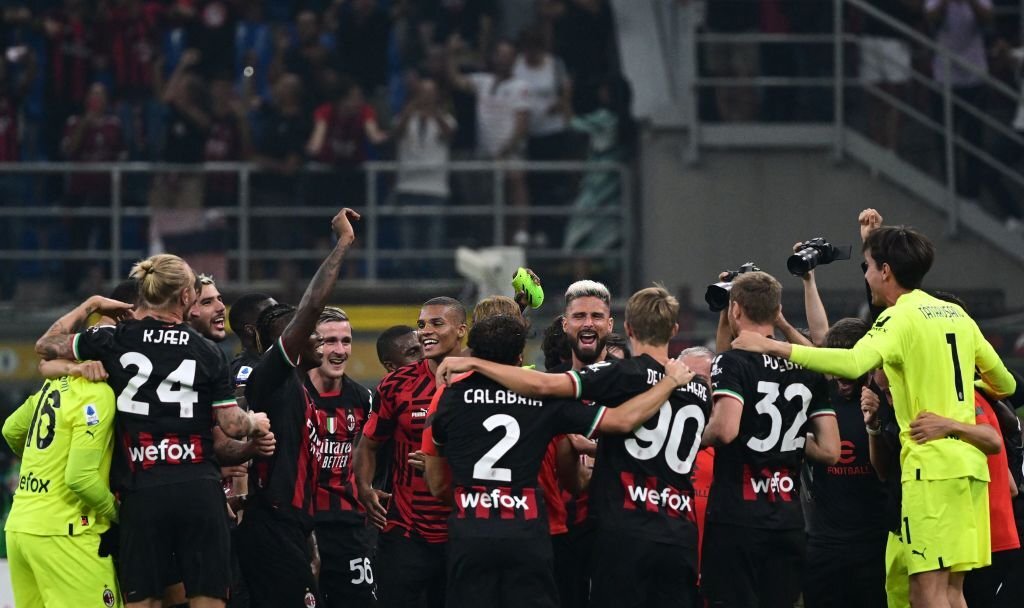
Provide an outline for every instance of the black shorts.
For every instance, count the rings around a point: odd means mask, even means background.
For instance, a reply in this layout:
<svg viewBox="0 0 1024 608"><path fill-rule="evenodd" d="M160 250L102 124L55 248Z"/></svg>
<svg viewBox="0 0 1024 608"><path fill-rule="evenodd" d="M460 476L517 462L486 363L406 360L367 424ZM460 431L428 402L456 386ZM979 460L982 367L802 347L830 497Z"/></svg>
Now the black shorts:
<svg viewBox="0 0 1024 608"><path fill-rule="evenodd" d="M594 541L596 532L593 526L587 525L572 529L565 534L551 536L555 562L554 569L556 585L558 589L561 608L588 608L590 593L590 575Z"/></svg>
<svg viewBox="0 0 1024 608"><path fill-rule="evenodd" d="M590 607L595 608L629 608L633 607L690 608L696 606L696 574L692 565L696 559L696 548L656 542L638 538L622 531L597 529L595 538Z"/></svg>
<svg viewBox="0 0 1024 608"><path fill-rule="evenodd" d="M235 534L236 547L243 576L249 589L249 600L251 608L301 608L309 606L322 606L316 579L313 574L307 533L296 519L273 511L261 505L250 503Z"/></svg>
<svg viewBox="0 0 1024 608"><path fill-rule="evenodd" d="M417 536L407 537L399 527L380 534L375 572L379 605L384 608L442 608L445 604L445 571L447 543L429 543Z"/></svg>
<svg viewBox="0 0 1024 608"><path fill-rule="evenodd" d="M231 580L230 563L230 535L226 517L226 502L220 483L214 480L200 480L137 490L124 494L120 509L120 540L119 577L128 603L163 597L164 587L170 582L182 580L187 597L209 597L223 599L228 598Z"/></svg>
<svg viewBox="0 0 1024 608"><path fill-rule="evenodd" d="M879 536L876 542L821 543L808 538L803 587L804 607L809 608L886 608L887 604L885 589L885 560L886 536Z"/></svg>
<svg viewBox="0 0 1024 608"><path fill-rule="evenodd" d="M554 582L552 549L549 538L464 538L449 540L447 606L451 608L470 608L478 606L507 607L555 608L559 606L557 589Z"/></svg>
<svg viewBox="0 0 1024 608"><path fill-rule="evenodd" d="M791 608L801 592L805 547L805 532L801 530L771 530L711 522L706 522L703 544L701 582L701 590L711 608Z"/></svg>
<svg viewBox="0 0 1024 608"><path fill-rule="evenodd" d="M327 608L362 608L376 605L376 588L373 567L376 530L363 523L341 522L317 522L316 527L317 543L319 548L321 563L319 583Z"/></svg>

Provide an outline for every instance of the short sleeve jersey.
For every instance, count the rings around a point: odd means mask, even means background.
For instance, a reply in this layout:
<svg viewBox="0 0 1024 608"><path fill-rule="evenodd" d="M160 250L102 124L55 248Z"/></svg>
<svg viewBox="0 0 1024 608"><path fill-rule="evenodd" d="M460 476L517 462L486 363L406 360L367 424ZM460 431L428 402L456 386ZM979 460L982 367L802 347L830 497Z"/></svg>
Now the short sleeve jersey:
<svg viewBox="0 0 1024 608"><path fill-rule="evenodd" d="M414 534L432 543L447 541L447 520L451 509L430 493L422 472L408 464L408 454L420 448L429 407L436 388L434 377L426 359L400 368L384 377L375 390L371 412L363 431L366 437L382 443L393 440L391 489L392 497L387 516L386 532L398 527L408 534Z"/></svg>
<svg viewBox="0 0 1024 608"><path fill-rule="evenodd" d="M716 447L713 480L708 503L707 520L764 529L800 529L804 523L799 497L799 481L808 421L816 416L835 415L828 400L827 384L822 374L812 372L784 359L732 349L717 356L712 369L713 394L716 399L725 396L737 399L742 405L739 433L731 443Z"/></svg>
<svg viewBox="0 0 1024 608"><path fill-rule="evenodd" d="M473 537L546 538L549 534L548 518L538 477L542 460L553 436L563 433L592 435L604 413L604 408L589 407L577 401L532 399L524 397L479 374L471 374L446 388L430 421L433 440L451 468L453 492L456 506L449 523L450 538Z"/></svg>
<svg viewBox="0 0 1024 608"><path fill-rule="evenodd" d="M65 473L71 448L103 451L98 472L99 478L105 481L110 474L115 414L114 394L106 383L94 383L77 377L63 377L55 380L47 380L40 391L30 397L13 413L9 422L26 430L19 482L11 512L5 526L6 530L45 536L54 535L77 535L91 531L101 533L109 527L108 521L98 519L65 484Z"/></svg>
<svg viewBox="0 0 1024 608"><path fill-rule="evenodd" d="M698 380L675 390L654 416L628 435L604 435L598 443L595 468L590 488L590 513L600 527L617 529L639 538L693 548L692 566L696 567L697 534L691 474L710 407L707 386ZM601 406L616 407L649 389L664 377L664 367L647 354L629 359L595 363L578 371L567 372L576 385L576 396Z"/></svg>
<svg viewBox="0 0 1024 608"><path fill-rule="evenodd" d="M319 393L307 377L306 389L312 397L315 407L317 436L323 446L315 500L315 521L344 521L358 523L365 519L365 512L358 500L352 463L353 450L369 415L371 396L369 390L344 375L341 380L341 388L336 392Z"/></svg>
<svg viewBox="0 0 1024 608"><path fill-rule="evenodd" d="M117 440L112 484L115 490L126 490L170 484L199 479L221 480L213 448L212 433L214 409L236 406L226 360L218 348L187 325L170 323L148 317L143 319L123 322L114 327L97 327L75 335L72 346L77 360L100 360L109 374L108 383L115 393L118 413L116 418Z"/></svg>
<svg viewBox="0 0 1024 608"><path fill-rule="evenodd" d="M317 417L313 400L297 370L298 360L289 357L280 339L264 355L248 377L245 387L245 396L251 409L268 414L276 440L275 453L269 458L255 458L250 469L249 489L261 503L295 520L308 532L313 526L314 497L316 491L321 458L321 443L317 434L315 424Z"/></svg>
<svg viewBox="0 0 1024 608"><path fill-rule="evenodd" d="M849 351L833 353L828 349L793 348L792 361L819 369L837 360L869 355L881 361L889 381L897 423L900 427L902 448L900 456L903 482L914 479L933 480L966 477L989 481L985 455L974 447L954 436L920 444L910 439L910 424L920 412L926 411L967 424L974 424L975 414L972 385L976 366L983 374L1006 370L993 347L986 341L975 322L958 306L933 297L922 291L916 290L900 296L896 303L881 313L867 334Z"/></svg>

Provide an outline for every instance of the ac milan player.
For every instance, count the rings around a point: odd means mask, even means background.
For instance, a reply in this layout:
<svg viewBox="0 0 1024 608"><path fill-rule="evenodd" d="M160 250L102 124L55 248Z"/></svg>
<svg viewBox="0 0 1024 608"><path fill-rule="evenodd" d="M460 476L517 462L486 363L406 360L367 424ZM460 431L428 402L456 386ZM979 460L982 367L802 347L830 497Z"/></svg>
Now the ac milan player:
<svg viewBox="0 0 1024 608"><path fill-rule="evenodd" d="M734 350L718 355L712 370L714 409L703 437L703 445L715 445L714 478L709 497L702 556L701 590L712 606L747 607L771 607L792 606L800 592L805 542L804 521L799 498L799 471L806 450L809 457L829 465L838 461L840 450L838 427L830 404L824 377L779 358ZM733 335L748 329L771 337L780 308L781 286L773 277L761 271L743 274L732 282L727 319Z"/></svg>
<svg viewBox="0 0 1024 608"><path fill-rule="evenodd" d="M229 436L256 436L270 429L266 416L247 413L236 407L229 381L226 363L209 343L182 321L195 298L195 277L188 265L176 256L164 254L137 263L131 276L139 281L140 300L134 320L73 335L70 330L98 308L123 313L130 305L94 297L61 319L36 343L36 350L44 359L65 358L100 360L109 375L108 382L118 395L118 441L113 486L121 493L120 578L129 606L151 606L158 603L166 583L181 575L187 596L196 604L222 607L230 584L228 526L224 516L225 504L212 440L211 421L215 420Z"/></svg>
<svg viewBox="0 0 1024 608"><path fill-rule="evenodd" d="M249 406L274 418L279 447L272 458L258 461L251 467L250 494L246 515L239 526L237 537L242 570L250 589L252 606L272 608L319 605L318 586L311 562L315 562L315 540L312 535L315 492L322 448L316 433L316 414L314 402L306 386L306 372L321 365L321 338L315 331L318 319L333 288L345 254L355 239L351 222L360 218L357 213L345 207L334 217L331 224L338 240L310 282L296 311L281 304L264 310L259 323L260 341L270 346L248 378L245 393Z"/></svg>
<svg viewBox="0 0 1024 608"><path fill-rule="evenodd" d="M352 380L345 372L352 348L352 328L347 315L341 309L326 307L320 317L316 330L323 339L322 362L320 366L309 371L307 387L316 407L316 427L323 454L315 498L315 528L321 556L320 585L327 607L363 607L377 605L371 557L376 539L375 531L368 523L362 505L357 501L351 459L354 446L360 437L370 409L370 391Z"/></svg>
<svg viewBox="0 0 1024 608"><path fill-rule="evenodd" d="M561 506L561 514L567 534L553 534L552 539L555 561L555 572L562 608L583 608L588 604L590 592L590 566L594 543L594 524L589 518L589 489L568 484L561 475L564 491L561 505L549 501L549 513L555 512ZM571 351L571 360L565 364L548 370L554 372L580 371L588 365L607 360L606 340L615 327L610 307L611 295L605 284L589 280L573 282L566 290L562 328ZM572 438L575 446L580 448L579 457L589 463L583 470L587 477L579 481L588 483L596 446L593 442L577 436ZM548 450L542 468L551 471L557 468L559 450L557 446Z"/></svg>
<svg viewBox="0 0 1024 608"><path fill-rule="evenodd" d="M197 278L197 299L189 311L187 321L194 329L213 342L218 343L226 339L225 313L226 309L222 296L217 287L213 277L201 273Z"/></svg>
<svg viewBox="0 0 1024 608"><path fill-rule="evenodd" d="M615 408L589 407L577 401L527 398L511 391L483 375L470 373L456 380L444 390L424 438L424 452L436 448L442 456L427 456L427 478L433 494L454 499L455 509L450 519L451 537L448 554L448 606L484 605L554 607L559 605L553 574L553 559L543 497L537 482L541 458L555 433L579 433L589 437L595 432L628 433L654 414L672 395L685 392L693 375L680 361L670 360L665 365L666 376L641 395ZM496 364L521 365L526 329L518 319L499 315L474 324L468 343L476 357Z"/></svg>
<svg viewBox="0 0 1024 608"><path fill-rule="evenodd" d="M376 345L378 359L382 366L390 373L403 366L421 361L423 357L423 347L420 343L415 328L404 325L397 325L386 329L378 338Z"/></svg>
<svg viewBox="0 0 1024 608"><path fill-rule="evenodd" d="M231 363L231 371L237 387L240 384L244 386L249 374L265 350L260 343L257 328L257 322L260 315L263 311L278 303L273 297L264 293L250 293L242 296L234 302L228 313L229 326L239 339L242 349Z"/></svg>
<svg viewBox="0 0 1024 608"><path fill-rule="evenodd" d="M439 297L426 301L421 309L418 322L419 338L424 350L425 360L398 369L382 379L375 392L373 408L356 451L355 468L359 497L372 521L384 531L380 536L377 563L378 594L382 606L401 608L443 605L448 507L431 495L423 477L421 443L428 408L435 392L435 372L446 357L459 354L466 331L466 312L461 303L451 298ZM387 507L382 502L390 496L370 487L377 465L377 452L383 443L393 438L391 487L394 497Z"/></svg>
<svg viewBox="0 0 1024 608"><path fill-rule="evenodd" d="M591 486L591 511L598 525L592 576L591 606L653 605L689 607L695 605L697 535L692 504L693 492L689 477L709 408L707 387L698 382L689 382L662 403L657 414L626 437L608 436L598 443L595 468ZM668 357L668 343L677 330L678 301L660 286L637 291L627 303L625 328L632 344L632 359L599 362L581 370L559 375L541 373L472 358L447 360L438 369L438 378L447 381L455 373L475 370L526 397L580 398L613 408L642 393L663 378Z"/></svg>

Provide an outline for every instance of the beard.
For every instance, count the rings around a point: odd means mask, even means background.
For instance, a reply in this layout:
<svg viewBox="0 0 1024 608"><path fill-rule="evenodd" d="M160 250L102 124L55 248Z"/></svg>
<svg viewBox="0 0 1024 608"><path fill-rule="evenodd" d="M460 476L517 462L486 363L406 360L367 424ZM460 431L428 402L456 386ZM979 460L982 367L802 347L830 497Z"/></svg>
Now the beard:
<svg viewBox="0 0 1024 608"><path fill-rule="evenodd" d="M598 336L593 346L592 351L581 345L578 338L573 340L570 344L571 349L577 359L585 365L589 365L598 361L605 349L606 343L606 337Z"/></svg>

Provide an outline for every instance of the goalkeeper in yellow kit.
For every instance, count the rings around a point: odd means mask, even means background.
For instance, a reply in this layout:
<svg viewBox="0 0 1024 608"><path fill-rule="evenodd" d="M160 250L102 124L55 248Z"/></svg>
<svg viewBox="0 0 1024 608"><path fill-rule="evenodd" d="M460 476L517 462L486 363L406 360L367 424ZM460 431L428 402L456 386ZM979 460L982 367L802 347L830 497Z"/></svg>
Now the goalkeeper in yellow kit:
<svg viewBox="0 0 1024 608"><path fill-rule="evenodd" d="M18 489L5 527L15 604L19 608L113 607L122 605L113 559L99 556L101 536L117 518L117 507L108 482L112 454L115 405L113 392L107 384L72 376L45 381L40 391L28 398L4 423L2 432L7 443L22 459Z"/></svg>
<svg viewBox="0 0 1024 608"><path fill-rule="evenodd" d="M932 439L914 439L912 429L930 426L938 415L968 426L975 424L974 377L979 374L978 388L1001 399L1015 390L1015 381L973 320L959 306L932 297L919 288L934 259L934 247L925 236L907 227L881 227L869 234L864 243L865 279L870 289L873 305L885 307L867 335L850 350L808 348L777 341L745 331L732 343L734 348L780 356L811 370L853 379L881 366L888 376L901 442L903 546L910 579L910 604L932 608L965 606L962 591L964 571L987 566L991 559L987 497L988 472L985 455L954 433Z"/></svg>

